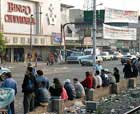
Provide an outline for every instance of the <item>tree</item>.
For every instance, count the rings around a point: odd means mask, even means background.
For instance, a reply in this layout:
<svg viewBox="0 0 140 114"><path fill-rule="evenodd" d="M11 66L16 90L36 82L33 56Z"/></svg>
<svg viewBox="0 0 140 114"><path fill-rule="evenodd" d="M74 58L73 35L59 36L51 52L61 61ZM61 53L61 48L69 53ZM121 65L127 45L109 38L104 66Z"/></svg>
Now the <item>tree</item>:
<svg viewBox="0 0 140 114"><path fill-rule="evenodd" d="M3 56L4 56L6 51L6 47L5 43L6 43L4 39L3 33L0 32L0 63L2 60Z"/></svg>

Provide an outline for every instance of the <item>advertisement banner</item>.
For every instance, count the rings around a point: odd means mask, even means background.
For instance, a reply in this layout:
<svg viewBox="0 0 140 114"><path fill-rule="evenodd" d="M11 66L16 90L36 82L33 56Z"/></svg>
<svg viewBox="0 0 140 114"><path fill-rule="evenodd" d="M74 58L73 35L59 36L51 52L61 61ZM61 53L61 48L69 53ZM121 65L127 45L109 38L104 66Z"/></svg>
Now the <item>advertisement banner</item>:
<svg viewBox="0 0 140 114"><path fill-rule="evenodd" d="M134 23L138 23L138 11L134 11L122 10L113 9L109 8L105 8L105 23L112 22L119 22Z"/></svg>
<svg viewBox="0 0 140 114"><path fill-rule="evenodd" d="M52 33L52 38L54 43L61 43L62 41L61 34L59 33Z"/></svg>
<svg viewBox="0 0 140 114"><path fill-rule="evenodd" d="M104 39L110 39L125 40L136 40L136 35L137 33L135 28L131 28L119 27L112 26L104 24L103 27L103 35Z"/></svg>

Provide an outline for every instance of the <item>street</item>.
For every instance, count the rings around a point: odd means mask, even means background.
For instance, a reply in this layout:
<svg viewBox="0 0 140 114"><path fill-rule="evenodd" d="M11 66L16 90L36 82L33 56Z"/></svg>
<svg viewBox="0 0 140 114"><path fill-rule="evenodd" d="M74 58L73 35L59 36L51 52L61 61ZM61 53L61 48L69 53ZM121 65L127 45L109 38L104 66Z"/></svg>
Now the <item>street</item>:
<svg viewBox="0 0 140 114"><path fill-rule="evenodd" d="M77 64L70 64L58 65L46 66L46 64L44 63L38 63L38 69L42 69L44 73L44 75L48 77L48 78L52 83L52 81L54 77L58 77L61 80L62 84L64 80L68 78L71 79L75 78L76 76L80 81L83 80L85 77L85 72L88 71L92 71L92 67L82 67L81 65ZM23 114L23 105L22 107L23 99L23 94L21 90L21 87L26 69L27 64L25 63L16 63L12 64L4 65L10 68L12 72L13 76L16 80L18 84L18 92L16 97L15 104L16 114ZM122 70L123 66L121 65L120 61L107 61L103 63L103 67L109 69L111 72L115 66L116 67L119 68L122 79L123 77Z"/></svg>

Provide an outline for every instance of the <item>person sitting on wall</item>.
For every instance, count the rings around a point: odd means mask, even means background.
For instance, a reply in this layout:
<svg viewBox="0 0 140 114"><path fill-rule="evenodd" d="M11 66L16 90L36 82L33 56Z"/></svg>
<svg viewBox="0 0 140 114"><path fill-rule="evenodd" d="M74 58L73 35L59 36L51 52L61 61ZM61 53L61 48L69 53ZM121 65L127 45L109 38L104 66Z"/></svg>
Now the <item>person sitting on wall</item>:
<svg viewBox="0 0 140 114"><path fill-rule="evenodd" d="M110 71L106 71L107 76L108 74L109 84L115 84L116 82L116 80L112 73Z"/></svg>
<svg viewBox="0 0 140 114"><path fill-rule="evenodd" d="M38 105L43 102L48 102L50 98L49 91L46 89L45 82L41 81L43 82L38 83L38 88L36 92L36 100Z"/></svg>
<svg viewBox="0 0 140 114"><path fill-rule="evenodd" d="M76 97L76 93L75 89L70 80L71 79L66 79L64 83L64 88L66 89L68 96L68 100L74 100Z"/></svg>
<svg viewBox="0 0 140 114"><path fill-rule="evenodd" d="M61 84L59 79L58 78L54 78L53 80L53 84L54 85L50 86L49 91L51 95L51 99L61 99L61 95L63 90L63 88L62 84Z"/></svg>
<svg viewBox="0 0 140 114"><path fill-rule="evenodd" d="M88 70L85 74L86 76L86 77L81 83L85 89L86 88L91 89L93 86L93 80L92 76Z"/></svg>
<svg viewBox="0 0 140 114"><path fill-rule="evenodd" d="M101 71L101 75L102 81L103 82L102 85L104 87L109 85L109 79L107 74L106 73L106 69L104 69Z"/></svg>
<svg viewBox="0 0 140 114"><path fill-rule="evenodd" d="M85 92L84 88L80 82L79 82L77 78L74 78L73 81L76 93L76 98L81 98L85 96Z"/></svg>
<svg viewBox="0 0 140 114"><path fill-rule="evenodd" d="M86 96L86 100L89 100L89 92L92 87L93 89L93 84L94 86L93 82L93 78L90 72L88 71L85 73L86 77L81 83L83 86L85 90Z"/></svg>
<svg viewBox="0 0 140 114"><path fill-rule="evenodd" d="M45 82L45 86L48 90L49 86L49 79L47 77L43 75L43 71L41 70L37 70L37 72L36 83Z"/></svg>
<svg viewBox="0 0 140 114"><path fill-rule="evenodd" d="M97 83L97 88L100 88L102 85L102 79L100 75L100 72L98 71L96 71L96 75Z"/></svg>

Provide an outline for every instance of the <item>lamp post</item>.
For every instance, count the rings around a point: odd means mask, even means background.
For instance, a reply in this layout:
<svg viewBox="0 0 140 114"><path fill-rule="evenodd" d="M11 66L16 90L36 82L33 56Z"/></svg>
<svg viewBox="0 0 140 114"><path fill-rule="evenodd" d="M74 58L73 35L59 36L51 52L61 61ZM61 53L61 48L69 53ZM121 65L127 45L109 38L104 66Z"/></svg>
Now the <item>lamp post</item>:
<svg viewBox="0 0 140 114"><path fill-rule="evenodd" d="M30 18L30 60L29 60L31 63L32 53L32 19L33 15L31 15Z"/></svg>
<svg viewBox="0 0 140 114"><path fill-rule="evenodd" d="M93 29L91 33L92 33L92 36L91 36L93 39L93 72L95 75L96 69L96 0L93 0Z"/></svg>
<svg viewBox="0 0 140 114"><path fill-rule="evenodd" d="M85 22L68 22L70 23L65 23L65 24L61 26L61 38L63 38L64 44L64 60L66 63L66 39L65 36L66 38L65 33L65 26L70 25L68 24L81 25L86 25L84 24L88 25L87 24L91 25L91 23Z"/></svg>
<svg viewBox="0 0 140 114"><path fill-rule="evenodd" d="M42 26L42 7L40 3L39 8L39 17L40 15L39 24L39 30L40 28L39 33L42 34L42 28L41 30Z"/></svg>

